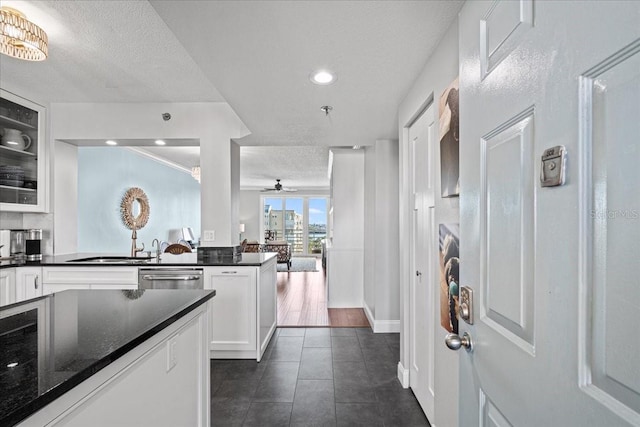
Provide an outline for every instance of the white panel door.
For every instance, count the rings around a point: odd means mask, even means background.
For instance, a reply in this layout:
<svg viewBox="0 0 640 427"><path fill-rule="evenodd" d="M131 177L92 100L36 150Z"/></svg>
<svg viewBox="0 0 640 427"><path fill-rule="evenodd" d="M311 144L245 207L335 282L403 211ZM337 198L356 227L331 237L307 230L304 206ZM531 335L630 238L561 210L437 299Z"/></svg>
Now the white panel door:
<svg viewBox="0 0 640 427"><path fill-rule="evenodd" d="M20 267L16 269L16 300L21 301L37 297L42 295L42 267Z"/></svg>
<svg viewBox="0 0 640 427"><path fill-rule="evenodd" d="M460 323L460 333L466 332L472 337L473 351L460 350L460 426L607 426L640 425L640 340L634 326L640 316L640 92L640 2L592 1L523 1L467 2L460 15L461 257L461 285L474 288L475 324ZM562 144L567 151L566 185L542 188L540 184L541 156L546 149Z"/></svg>
<svg viewBox="0 0 640 427"><path fill-rule="evenodd" d="M436 242L435 236L433 160L435 127L434 120L434 107L432 103L409 128L409 147L410 151L412 191L414 202L412 230L412 255L415 273L412 277L410 288L410 386L428 418L433 421L435 392L434 387L434 329L439 326L436 314L437 310L438 281L433 260L438 256L434 249Z"/></svg>

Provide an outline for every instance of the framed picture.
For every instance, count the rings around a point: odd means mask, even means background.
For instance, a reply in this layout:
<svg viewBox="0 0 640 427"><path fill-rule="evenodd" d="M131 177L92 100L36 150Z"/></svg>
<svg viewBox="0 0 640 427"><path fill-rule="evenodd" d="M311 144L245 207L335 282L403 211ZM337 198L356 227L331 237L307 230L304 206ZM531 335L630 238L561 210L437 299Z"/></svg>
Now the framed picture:
<svg viewBox="0 0 640 427"><path fill-rule="evenodd" d="M460 263L459 256L459 224L439 224L439 255L440 277L439 285L440 289L440 318L441 326L449 332L458 334L459 304L459 267Z"/></svg>
<svg viewBox="0 0 640 427"><path fill-rule="evenodd" d="M439 101L439 124L440 146L441 176L441 197L452 197L459 196L459 89L459 80L457 77L442 94Z"/></svg>

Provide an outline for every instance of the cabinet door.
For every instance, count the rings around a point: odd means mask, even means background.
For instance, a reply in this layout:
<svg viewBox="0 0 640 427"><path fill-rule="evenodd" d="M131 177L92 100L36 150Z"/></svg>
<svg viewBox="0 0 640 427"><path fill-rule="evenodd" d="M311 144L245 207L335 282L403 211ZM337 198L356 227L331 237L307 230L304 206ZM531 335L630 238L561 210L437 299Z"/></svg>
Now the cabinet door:
<svg viewBox="0 0 640 427"><path fill-rule="evenodd" d="M8 178L0 179L0 210L4 211L25 212L47 212L47 202L46 191L48 184L46 180L46 167L45 108L39 105L0 89L0 126L5 132L10 131L16 138L9 140L0 141L0 155L3 167L11 167L12 175Z"/></svg>
<svg viewBox="0 0 640 427"><path fill-rule="evenodd" d="M21 301L37 297L42 295L42 268L38 267L20 267L16 269L16 300Z"/></svg>
<svg viewBox="0 0 640 427"><path fill-rule="evenodd" d="M14 267L9 269L4 269L0 270L0 306L11 304L16 302L15 272Z"/></svg>
<svg viewBox="0 0 640 427"><path fill-rule="evenodd" d="M246 351L257 350L257 330L256 321L257 309L256 286L256 273L254 267L234 268L216 267L214 268L205 268L205 288L216 290L216 295L211 301L211 350L232 351Z"/></svg>

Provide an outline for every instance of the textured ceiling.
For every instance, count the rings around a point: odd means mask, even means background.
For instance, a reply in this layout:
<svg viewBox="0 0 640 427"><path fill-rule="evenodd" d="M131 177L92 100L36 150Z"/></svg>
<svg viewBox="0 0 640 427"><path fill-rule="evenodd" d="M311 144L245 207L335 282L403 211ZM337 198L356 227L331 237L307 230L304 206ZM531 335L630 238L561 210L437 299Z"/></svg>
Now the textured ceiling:
<svg viewBox="0 0 640 427"><path fill-rule="evenodd" d="M12 88L23 96L43 102L228 102L253 134L238 141L241 146L241 187L258 187L272 186L275 178L281 178L287 186L308 188L329 187L326 175L329 146L370 145L377 139L397 138L397 107L438 42L462 5L460 1L162 1L63 0L21 1L3 0L1 5L18 8L49 34L49 59L40 63L31 63L0 56L0 86ZM332 86L314 86L308 79L309 73L322 66L337 72L338 81ZM178 155L176 150L146 147L150 151L188 167L193 164L194 152ZM321 105L331 105L335 108L328 117L319 110Z"/></svg>
<svg viewBox="0 0 640 427"><path fill-rule="evenodd" d="M328 180L327 173L329 154L329 147L302 147L286 146L270 147L242 146L241 151L241 165L242 187L247 188L260 189L273 186L276 179L282 179L282 184L288 187L310 189L328 188Z"/></svg>
<svg viewBox="0 0 640 427"><path fill-rule="evenodd" d="M171 1L152 0L151 4L199 66L253 133L238 142L243 145L318 145L333 146L370 145L377 139L397 139L397 108L433 50L459 11L462 2L451 1ZM329 68L338 75L337 83L327 86L316 86L309 81L309 74L317 68ZM334 109L328 118L320 110L321 105L331 105Z"/></svg>
<svg viewBox="0 0 640 427"><path fill-rule="evenodd" d="M21 94L29 92L27 96L43 102L159 102L224 101L214 85L209 81L147 1L19 1L3 0L2 5L16 8L47 31L49 39L49 58L42 62L27 62L4 56L0 56L0 85L9 80L12 87L18 88Z"/></svg>

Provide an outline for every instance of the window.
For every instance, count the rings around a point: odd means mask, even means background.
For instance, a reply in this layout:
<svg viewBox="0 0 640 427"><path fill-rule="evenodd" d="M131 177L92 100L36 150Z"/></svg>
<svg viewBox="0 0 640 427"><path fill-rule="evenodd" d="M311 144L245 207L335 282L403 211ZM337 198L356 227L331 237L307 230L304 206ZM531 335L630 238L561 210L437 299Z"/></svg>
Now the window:
<svg viewBox="0 0 640 427"><path fill-rule="evenodd" d="M327 223L327 209L328 199L324 197L264 197L263 202L263 230L265 236L272 236L276 240L285 240L290 243L294 254L321 254L321 241L326 237Z"/></svg>
<svg viewBox="0 0 640 427"><path fill-rule="evenodd" d="M327 206L328 202L327 198L310 198L308 202L308 231L307 235L308 239L308 253L321 253L322 246L321 241L327 237Z"/></svg>

